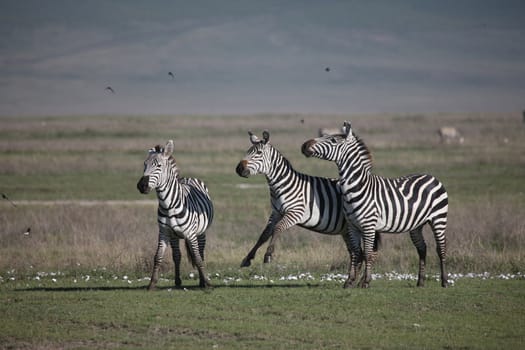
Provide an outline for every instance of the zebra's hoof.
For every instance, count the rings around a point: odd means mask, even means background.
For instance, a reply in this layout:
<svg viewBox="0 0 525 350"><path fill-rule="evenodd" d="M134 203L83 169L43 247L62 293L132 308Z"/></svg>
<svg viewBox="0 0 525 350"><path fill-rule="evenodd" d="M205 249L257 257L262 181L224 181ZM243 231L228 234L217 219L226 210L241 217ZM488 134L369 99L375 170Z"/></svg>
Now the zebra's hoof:
<svg viewBox="0 0 525 350"><path fill-rule="evenodd" d="M204 289L209 290L213 289L213 285L208 281L207 281L203 283L200 283L200 288Z"/></svg>
<svg viewBox="0 0 525 350"><path fill-rule="evenodd" d="M355 287L355 284L351 281L347 280L347 282L346 280L343 286L344 289L350 289Z"/></svg>
<svg viewBox="0 0 525 350"><path fill-rule="evenodd" d="M251 259L245 258L241 263L240 267L247 267L251 266Z"/></svg>
<svg viewBox="0 0 525 350"><path fill-rule="evenodd" d="M265 255L264 257L264 261L265 265L266 263L270 263L272 259L271 255Z"/></svg>

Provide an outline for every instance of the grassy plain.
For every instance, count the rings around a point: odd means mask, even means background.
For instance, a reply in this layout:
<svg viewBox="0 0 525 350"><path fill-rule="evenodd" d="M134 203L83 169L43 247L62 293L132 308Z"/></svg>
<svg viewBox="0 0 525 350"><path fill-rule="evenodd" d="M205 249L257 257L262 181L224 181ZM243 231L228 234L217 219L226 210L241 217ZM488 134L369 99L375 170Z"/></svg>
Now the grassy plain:
<svg viewBox="0 0 525 350"><path fill-rule="evenodd" d="M71 281L78 276L93 275L95 271L140 278L149 275L157 238L154 195L141 196L135 188L147 150L172 138L175 142L175 154L182 176L198 176L208 184L216 210L215 221L208 234L207 265L210 275L253 276L257 274L276 277L305 270L317 274L345 272L348 257L341 240L294 228L280 237L271 266L262 266L263 247L249 270L237 268L263 229L269 213L269 194L263 177L239 178L233 170L249 145L247 131L270 130L271 142L301 171L315 175L337 177L335 165L300 155L300 144L315 135L320 127L338 127L347 118L372 150L375 173L390 177L421 172L435 174L448 189L450 199L447 267L451 273L488 272L492 274L525 272L525 142L525 127L519 113L502 114L477 114L316 116L312 115L192 116L0 118L0 192L7 194L17 207L4 200L0 204L0 287L4 320L0 325L0 342L4 347L55 348L169 347L179 341L187 349L195 340L198 348L291 348L514 348L524 338L517 330L523 329L523 280L505 281L459 280L454 287L444 291L431 281L426 289L414 289L415 281L373 281L371 290L342 291L340 284L279 281L273 287L254 281L235 287L217 280L218 287L212 293L168 291L168 280L160 292L147 294L140 289L110 281L78 286ZM397 236L385 235L376 272L416 272L417 255L407 235ZM455 126L465 135L464 144L440 145L437 129L443 125ZM425 231L429 250L427 272L431 275L439 272L430 230ZM64 278L35 280L41 271L58 273ZM173 267L167 256L163 277L171 279ZM194 271L186 263L183 269L185 276ZM31 226L30 236L21 234Z"/></svg>
<svg viewBox="0 0 525 350"><path fill-rule="evenodd" d="M73 287L71 283L44 283L44 287L20 287L3 291L0 295L0 310L2 317L0 328L0 348L69 349L73 348L186 349L469 349L517 349L522 348L525 307L523 281L460 280L455 287L444 290L435 283L425 288L417 288L406 282L379 281L369 290L343 290L340 284L296 282L280 282L273 284L254 282L219 286L209 293L193 289L185 291L168 289L166 285L154 293L113 282L100 282L87 286L80 283Z"/></svg>

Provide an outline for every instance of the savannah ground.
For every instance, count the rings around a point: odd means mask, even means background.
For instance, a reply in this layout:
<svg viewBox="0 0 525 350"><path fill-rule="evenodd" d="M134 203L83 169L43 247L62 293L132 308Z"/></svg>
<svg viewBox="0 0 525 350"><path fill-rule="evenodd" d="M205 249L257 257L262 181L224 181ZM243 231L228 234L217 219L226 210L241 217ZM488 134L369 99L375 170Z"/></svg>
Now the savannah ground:
<svg viewBox="0 0 525 350"><path fill-rule="evenodd" d="M525 126L519 113L500 114L378 115L358 116L270 115L243 116L192 116L0 118L0 191L8 195L16 207L4 199L0 204L0 295L1 301L0 348L316 348L519 348L525 340L524 282L525 260ZM453 286L442 290L435 278L439 271L432 232L425 230L428 248L426 288L414 288L418 256L407 235L385 235L370 290L342 290L341 275L347 272L348 255L340 237L326 236L294 228L280 236L272 264L262 265L263 245L250 268L240 269L238 265L260 235L269 214L269 193L263 176L241 179L233 169L249 146L248 129L260 135L264 128L270 131L270 142L289 159L296 169L313 175L337 177L335 164L303 157L299 146L323 127L339 127L347 118L372 151L375 173L388 177L424 172L438 176L449 192L448 267ZM173 266L168 252L158 292L145 292L156 246L156 216L154 195L143 196L135 189L148 148L174 139L175 154L182 176L196 176L207 182L215 207L215 220L208 234L207 270L216 287L211 291L199 291L191 265L183 261L184 291L172 289ZM457 127L466 138L463 144L440 145L437 128L447 125ZM22 235L29 226L31 234Z"/></svg>

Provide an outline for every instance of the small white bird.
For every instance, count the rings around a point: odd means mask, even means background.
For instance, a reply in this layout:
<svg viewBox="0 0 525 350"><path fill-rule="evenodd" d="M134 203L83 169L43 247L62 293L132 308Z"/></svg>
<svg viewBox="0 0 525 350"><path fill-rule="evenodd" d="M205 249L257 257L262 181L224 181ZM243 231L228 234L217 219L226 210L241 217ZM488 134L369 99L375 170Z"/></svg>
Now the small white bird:
<svg viewBox="0 0 525 350"><path fill-rule="evenodd" d="M29 236L31 231L31 229L29 226L27 229L23 234L25 236Z"/></svg>

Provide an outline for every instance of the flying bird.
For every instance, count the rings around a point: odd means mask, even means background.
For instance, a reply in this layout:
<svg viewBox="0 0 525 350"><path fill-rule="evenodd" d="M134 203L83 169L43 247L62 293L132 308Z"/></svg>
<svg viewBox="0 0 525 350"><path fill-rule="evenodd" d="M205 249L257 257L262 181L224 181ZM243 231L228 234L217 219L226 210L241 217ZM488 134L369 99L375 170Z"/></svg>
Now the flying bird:
<svg viewBox="0 0 525 350"><path fill-rule="evenodd" d="M173 80L175 78L173 73L171 71L167 73L169 74L168 75L172 77Z"/></svg>
<svg viewBox="0 0 525 350"><path fill-rule="evenodd" d="M108 86L104 89L107 90L112 93L115 94L115 92L111 86Z"/></svg>
<svg viewBox="0 0 525 350"><path fill-rule="evenodd" d="M31 231L31 229L29 226L27 229L23 234L25 236L29 236Z"/></svg>
<svg viewBox="0 0 525 350"><path fill-rule="evenodd" d="M17 207L15 203L9 199L7 195L4 193L1 194L1 195L3 199L7 200L13 207Z"/></svg>
<svg viewBox="0 0 525 350"><path fill-rule="evenodd" d="M326 67L325 70L326 72L330 72L331 68L330 70L330 67Z"/></svg>

